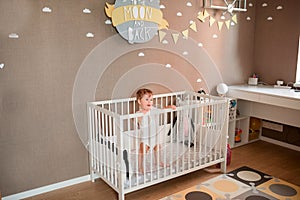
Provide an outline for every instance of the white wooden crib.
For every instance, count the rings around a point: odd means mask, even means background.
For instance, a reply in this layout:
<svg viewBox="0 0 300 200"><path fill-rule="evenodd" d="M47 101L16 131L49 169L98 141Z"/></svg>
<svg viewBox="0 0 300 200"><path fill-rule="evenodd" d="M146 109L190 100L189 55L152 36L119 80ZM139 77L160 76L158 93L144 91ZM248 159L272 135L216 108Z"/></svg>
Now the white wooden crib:
<svg viewBox="0 0 300 200"><path fill-rule="evenodd" d="M92 102L88 102L88 122L91 178L93 182L98 176L102 179L116 191L119 195L119 200L124 200L126 194L179 176L220 163L222 172L226 172L226 159L228 120L228 101L224 98L184 91L173 93L154 95L154 105L158 108L163 108L168 105L172 104L177 106L176 110L168 109L158 109L154 116L157 121L157 140L160 146L160 151L156 154L158 158L163 164L156 162L154 154L155 152L151 150L144 155L143 163L144 173L139 173L138 168L139 136L140 131L136 125L138 117L140 117L144 114L136 113L139 109L135 98L122 99Z"/></svg>

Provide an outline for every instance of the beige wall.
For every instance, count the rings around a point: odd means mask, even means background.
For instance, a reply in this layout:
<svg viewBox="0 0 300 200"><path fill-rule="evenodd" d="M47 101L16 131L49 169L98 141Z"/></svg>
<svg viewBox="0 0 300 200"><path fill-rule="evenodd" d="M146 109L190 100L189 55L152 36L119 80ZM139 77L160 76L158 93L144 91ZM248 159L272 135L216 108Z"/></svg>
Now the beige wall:
<svg viewBox="0 0 300 200"><path fill-rule="evenodd" d="M131 45L117 35L113 27L104 23L107 18L104 13L105 1L93 0L88 1L72 0L0 0L0 63L4 63L5 67L0 72L0 190L4 196L59 182L88 174L88 153L85 148L85 133L86 129L85 112L85 101L104 99L120 96L132 96L137 87L146 86L158 93L186 88L196 90L202 87L214 94L214 88L220 77L227 85L245 82L260 59L257 55L254 65L254 39L259 42L259 36L255 35L255 7L249 8L247 13L238 13L238 24L228 30L224 27L220 32L215 24L209 28L208 21L201 23L197 18L197 12L203 9L201 1L191 0L193 7L187 7L185 1L160 1L167 8L162 11L170 26L166 36L170 44L162 47L156 36L151 42L140 45ZM197 22L198 32L190 31L190 40L180 39L176 45L172 42L171 33L180 32L188 28L190 19ZM19 39L8 39L9 33L19 33ZM52 9L52 13L44 13L40 10L47 5ZM190 51L188 56L179 55L181 48ZM87 31L94 33L95 38L85 38ZM172 63L171 72L164 68L165 63ZM89 14L82 13L83 8L88 8L93 12ZM202 85L195 82L198 77L205 79ZM272 80L285 71L283 70L271 76ZM142 51L147 55L142 58L135 56ZM116 55L111 62L104 64L111 55ZM281 61L290 66L289 57ZM202 49L194 47L200 42L204 45ZM80 87L88 93L76 93ZM182 17L175 16L178 11L183 13ZM292 81L292 76L289 72L287 79ZM296 1L289 0L283 2L289 4ZM217 34L219 38L213 39L212 34ZM252 17L251 21L246 20L247 15ZM90 80L95 85L89 88ZM285 15L293 15L294 10ZM296 50L291 47L291 55ZM217 17L218 13L209 12ZM87 84L76 85L85 81ZM159 73L160 79L155 79ZM119 56L116 52L123 52ZM263 71L256 71L264 75ZM106 2L115 3L111 0Z"/></svg>
<svg viewBox="0 0 300 200"><path fill-rule="evenodd" d="M296 69L297 61L298 43L300 32L300 2L296 0L283 1L279 0L268 1L268 7L264 7L260 6L266 1L260 0L257 4L256 18L257 18L255 29L255 54L254 61L255 59L254 68L255 72L259 74L261 78L261 81L271 84L275 84L276 80L280 79L286 81L284 83L295 82ZM283 10L278 10L275 8L279 5L283 5ZM266 20L270 15L274 19L271 21Z"/></svg>

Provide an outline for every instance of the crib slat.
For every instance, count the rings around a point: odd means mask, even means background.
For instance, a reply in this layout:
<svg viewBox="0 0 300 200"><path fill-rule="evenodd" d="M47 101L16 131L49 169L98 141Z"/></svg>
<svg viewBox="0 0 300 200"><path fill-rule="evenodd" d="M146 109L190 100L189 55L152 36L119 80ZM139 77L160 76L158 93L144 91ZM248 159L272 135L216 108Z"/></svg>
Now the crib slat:
<svg viewBox="0 0 300 200"><path fill-rule="evenodd" d="M100 124L100 115L99 111L95 110L94 111L95 116L94 119L94 138L93 136L94 140L94 148L93 150L95 154L95 160L96 166L95 166L97 171L101 172L102 168L102 166L98 159L101 155L100 154L100 150L98 145L97 144L99 138L100 140L99 135L101 135L101 127L97 126ZM100 159L101 161L101 158Z"/></svg>
<svg viewBox="0 0 300 200"><path fill-rule="evenodd" d="M94 118L93 120L94 115L92 114L93 112L93 110L90 104L87 104L88 122L88 132L90 133L89 138L89 149L90 155L89 153L90 167L90 173L92 182L96 181L95 180L94 175L94 166L95 162L94 161L93 150L94 146L93 142L94 132L93 128L94 126Z"/></svg>

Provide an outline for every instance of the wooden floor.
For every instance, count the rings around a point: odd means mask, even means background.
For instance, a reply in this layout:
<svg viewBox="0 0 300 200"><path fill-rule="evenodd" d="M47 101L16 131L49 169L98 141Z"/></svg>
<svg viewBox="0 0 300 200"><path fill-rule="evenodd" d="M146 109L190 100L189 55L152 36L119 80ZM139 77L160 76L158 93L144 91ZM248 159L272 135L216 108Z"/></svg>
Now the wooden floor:
<svg viewBox="0 0 300 200"><path fill-rule="evenodd" d="M247 166L258 170L294 184L300 186L300 152L295 151L272 144L261 141L259 141L247 145L232 149L232 161L226 170L229 171L242 166ZM117 200L117 193L100 180L95 181L97 182L87 182L68 187L26 199L29 200L58 200L56 199L65 200L100 200L98 199ZM139 200L137 199L150 200L159 199L182 190L186 189L211 178L218 175L220 173L208 173L202 170L156 185L126 195L126 200Z"/></svg>

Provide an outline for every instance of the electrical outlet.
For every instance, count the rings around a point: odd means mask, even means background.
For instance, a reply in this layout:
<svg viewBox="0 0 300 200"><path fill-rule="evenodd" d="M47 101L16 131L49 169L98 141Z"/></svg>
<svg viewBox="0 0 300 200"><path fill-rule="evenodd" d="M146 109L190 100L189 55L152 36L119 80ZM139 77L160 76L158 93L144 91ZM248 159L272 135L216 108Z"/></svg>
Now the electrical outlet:
<svg viewBox="0 0 300 200"><path fill-rule="evenodd" d="M262 123L262 127L265 128L273 130L280 132L283 132L283 125L275 123L274 123L267 121L263 121Z"/></svg>

